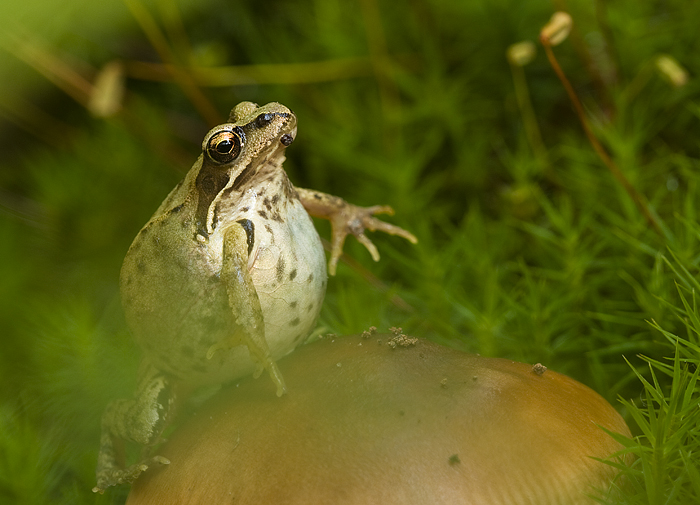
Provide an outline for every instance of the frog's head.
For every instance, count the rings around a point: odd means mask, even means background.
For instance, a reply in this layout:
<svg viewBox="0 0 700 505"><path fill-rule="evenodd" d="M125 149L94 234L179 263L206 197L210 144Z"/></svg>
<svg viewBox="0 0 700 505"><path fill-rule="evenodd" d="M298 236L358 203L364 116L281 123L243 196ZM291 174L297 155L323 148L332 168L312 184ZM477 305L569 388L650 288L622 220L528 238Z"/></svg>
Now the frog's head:
<svg viewBox="0 0 700 505"><path fill-rule="evenodd" d="M215 203L218 196L228 188L236 190L255 177L257 170L269 160L280 160L286 147L291 144L295 137L297 129L295 116L290 109L278 103L273 102L260 107L251 102L242 102L233 109L227 123L218 126L209 131L203 140L201 160L193 168L196 174L195 187L198 195L197 212L197 226L199 235L206 237L213 227L212 222Z"/></svg>
<svg viewBox="0 0 700 505"><path fill-rule="evenodd" d="M272 155L280 153L293 141L296 134L296 118L292 111L283 105L273 102L260 107L251 102L242 102L232 110L228 122L214 128L205 136L202 146L205 163L214 165L229 172L229 176L235 178L247 168L254 172L256 167Z"/></svg>

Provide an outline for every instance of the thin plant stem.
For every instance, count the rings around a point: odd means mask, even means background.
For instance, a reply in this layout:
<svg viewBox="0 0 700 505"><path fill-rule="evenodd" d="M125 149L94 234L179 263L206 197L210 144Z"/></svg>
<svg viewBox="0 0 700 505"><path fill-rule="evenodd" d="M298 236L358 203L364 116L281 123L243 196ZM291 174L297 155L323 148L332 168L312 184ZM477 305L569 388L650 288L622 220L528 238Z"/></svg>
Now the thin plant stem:
<svg viewBox="0 0 700 505"><path fill-rule="evenodd" d="M174 53L178 54L186 63L190 68L195 62L192 49L180 11L179 6L175 0L158 0L158 6L163 22L164 27L173 48Z"/></svg>
<svg viewBox="0 0 700 505"><path fill-rule="evenodd" d="M547 150L543 142L540 131L530 98L528 87L523 68L522 66L509 61L513 78L516 97L522 118L526 135L535 156L543 169L547 170L550 166Z"/></svg>
<svg viewBox="0 0 700 505"><path fill-rule="evenodd" d="M577 25L573 25L571 28L570 38L573 49L588 73L602 103L602 110L610 117L615 113L613 101L610 95L608 86L599 66L595 63L580 31ZM557 11L570 12L566 0L554 0L553 2ZM605 30L601 26L601 31ZM599 23L601 18L598 18Z"/></svg>
<svg viewBox="0 0 700 505"><path fill-rule="evenodd" d="M608 19L606 0L595 0L595 14L605 46L605 50L611 67L607 81L616 84L619 80L620 59L614 43L614 35Z"/></svg>
<svg viewBox="0 0 700 505"><path fill-rule="evenodd" d="M224 87L257 84L283 84L288 85L335 81L367 76L372 74L372 63L367 57L357 57L300 63L278 64L264 64L206 67L193 66L188 69L193 78L200 86L213 87ZM170 64L136 61L125 61L126 72L131 78L164 82L170 80L173 71Z"/></svg>
<svg viewBox="0 0 700 505"><path fill-rule="evenodd" d="M172 77L192 103L205 121L212 126L221 122L220 114L203 93L192 76L186 68L179 64L166 38L149 12L139 0L124 0L130 11L139 24L154 48L164 63L170 64L169 68L172 73Z"/></svg>
<svg viewBox="0 0 700 505"><path fill-rule="evenodd" d="M22 36L10 33L5 48L11 53L38 72L81 105L86 107L93 91L93 84L68 64L57 56L37 43L31 40L26 36Z"/></svg>
<svg viewBox="0 0 700 505"><path fill-rule="evenodd" d="M544 48L550 63L554 71L563 85L572 103L587 138L594 150L612 174L625 190L650 225L662 236L664 236L663 229L657 218L650 211L645 197L637 191L621 170L617 166L598 140L591 128L582 105L573 87L560 66L554 54L549 38L544 35L540 35L540 41Z"/></svg>
<svg viewBox="0 0 700 505"><path fill-rule="evenodd" d="M389 55L380 12L376 0L359 0L360 6L365 26L369 53L378 87L382 110L385 123L384 136L387 147L391 149L395 147L399 131L396 126L398 113L400 112L400 101L398 91L392 75L393 64Z"/></svg>

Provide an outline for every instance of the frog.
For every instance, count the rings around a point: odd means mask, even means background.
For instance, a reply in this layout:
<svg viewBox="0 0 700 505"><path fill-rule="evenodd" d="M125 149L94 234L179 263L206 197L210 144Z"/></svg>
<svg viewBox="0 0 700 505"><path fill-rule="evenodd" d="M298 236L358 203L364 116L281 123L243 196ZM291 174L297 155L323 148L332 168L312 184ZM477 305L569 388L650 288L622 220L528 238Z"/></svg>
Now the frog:
<svg viewBox="0 0 700 505"><path fill-rule="evenodd" d="M287 390L276 361L303 343L316 324L325 294L328 274L335 275L346 237L353 234L377 262L380 254L364 230L380 231L416 242L414 234L374 216L394 211L384 204L361 208L333 195L293 186L284 169L285 151L297 135L297 117L287 106L274 102L261 106L252 102L241 102L233 108L227 122L211 129L202 140L201 153L182 181L174 188L135 237L125 257L120 274L120 292L127 325L142 352L134 398L112 400L103 412L95 491L101 493L110 486L132 482L150 467L171 464L168 459L151 453L174 416L180 402L199 387L224 384L252 374L256 379L266 370L279 397ZM330 257L326 268L325 252L311 216L328 219L331 223ZM143 448L142 460L127 467L124 463L124 443L136 443Z"/></svg>

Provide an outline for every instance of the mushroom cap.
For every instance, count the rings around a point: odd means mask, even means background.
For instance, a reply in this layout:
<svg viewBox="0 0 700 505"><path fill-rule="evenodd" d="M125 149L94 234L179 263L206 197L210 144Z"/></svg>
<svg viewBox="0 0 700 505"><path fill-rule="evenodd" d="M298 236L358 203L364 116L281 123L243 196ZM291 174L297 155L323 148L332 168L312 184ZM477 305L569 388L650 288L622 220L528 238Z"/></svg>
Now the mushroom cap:
<svg viewBox="0 0 700 505"><path fill-rule="evenodd" d="M126 505L235 503L240 504L491 504L573 504L594 503L589 494L608 488L616 470L591 458L607 458L622 447L599 427L631 436L625 422L611 405L588 387L543 367L469 354L420 339L398 339L379 335L326 338L300 348L277 363L288 385L288 394L278 399L271 381L248 378L223 389L182 422L157 453L168 458L172 464L147 471L133 485Z"/></svg>

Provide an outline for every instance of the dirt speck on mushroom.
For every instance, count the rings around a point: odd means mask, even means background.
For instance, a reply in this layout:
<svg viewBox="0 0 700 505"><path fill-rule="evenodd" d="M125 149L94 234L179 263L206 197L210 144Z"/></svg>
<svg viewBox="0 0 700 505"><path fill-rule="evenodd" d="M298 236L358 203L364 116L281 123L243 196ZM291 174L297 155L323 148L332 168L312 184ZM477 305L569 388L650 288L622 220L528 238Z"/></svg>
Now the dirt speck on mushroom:
<svg viewBox="0 0 700 505"><path fill-rule="evenodd" d="M412 338L407 335L400 333L389 340L387 344L393 349L397 348L397 346L408 347L417 345L418 339L416 338Z"/></svg>
<svg viewBox="0 0 700 505"><path fill-rule="evenodd" d="M534 365L533 364L532 370L536 375L541 376L547 371L547 367L541 364L542 363L538 363Z"/></svg>
<svg viewBox="0 0 700 505"><path fill-rule="evenodd" d="M376 333L377 329L375 326L370 326L367 330L363 331L361 335L362 338L366 339L370 337Z"/></svg>

